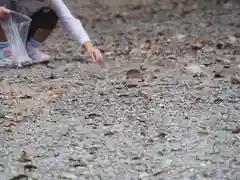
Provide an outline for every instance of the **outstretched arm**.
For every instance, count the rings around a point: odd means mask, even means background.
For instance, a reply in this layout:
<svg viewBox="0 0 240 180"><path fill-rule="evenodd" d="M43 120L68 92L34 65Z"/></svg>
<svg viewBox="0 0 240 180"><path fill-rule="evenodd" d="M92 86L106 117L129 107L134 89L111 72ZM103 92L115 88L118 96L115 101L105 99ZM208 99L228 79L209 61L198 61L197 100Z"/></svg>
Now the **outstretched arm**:
<svg viewBox="0 0 240 180"><path fill-rule="evenodd" d="M67 31L71 34L73 39L78 41L88 52L94 62L95 61L102 60L102 56L99 50L94 47L93 46L88 35L85 30L80 21L74 17L66 5L62 0L51 0L50 3L50 7L58 16L61 22Z"/></svg>

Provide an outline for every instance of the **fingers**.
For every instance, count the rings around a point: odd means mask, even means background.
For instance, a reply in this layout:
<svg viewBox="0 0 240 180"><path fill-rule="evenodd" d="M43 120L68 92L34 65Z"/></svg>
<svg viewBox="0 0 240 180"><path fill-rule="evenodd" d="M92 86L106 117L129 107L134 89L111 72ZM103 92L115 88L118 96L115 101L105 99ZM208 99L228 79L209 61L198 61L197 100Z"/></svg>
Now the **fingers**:
<svg viewBox="0 0 240 180"><path fill-rule="evenodd" d="M8 14L9 13L9 9L8 9L4 7L3 6L3 11Z"/></svg>
<svg viewBox="0 0 240 180"><path fill-rule="evenodd" d="M0 19L2 19L2 20L7 18L9 14L10 11L6 8L5 7L1 7L0 10Z"/></svg>
<svg viewBox="0 0 240 180"><path fill-rule="evenodd" d="M9 10L7 8L3 7L1 7L0 10L2 14L7 15L9 14Z"/></svg>
<svg viewBox="0 0 240 180"><path fill-rule="evenodd" d="M98 61L102 61L103 59L101 52L97 49L96 52L96 56Z"/></svg>
<svg viewBox="0 0 240 180"><path fill-rule="evenodd" d="M98 50L99 52L99 58L102 62L103 58L102 53Z"/></svg>
<svg viewBox="0 0 240 180"><path fill-rule="evenodd" d="M100 51L96 49L96 50L91 53L91 58L94 63L97 62L102 61L100 60L104 60L103 59L102 55Z"/></svg>
<svg viewBox="0 0 240 180"><path fill-rule="evenodd" d="M97 60L97 59L94 52L91 54L91 58L94 64Z"/></svg>
<svg viewBox="0 0 240 180"><path fill-rule="evenodd" d="M99 54L97 50L96 49L94 53L95 61L95 62L99 62Z"/></svg>

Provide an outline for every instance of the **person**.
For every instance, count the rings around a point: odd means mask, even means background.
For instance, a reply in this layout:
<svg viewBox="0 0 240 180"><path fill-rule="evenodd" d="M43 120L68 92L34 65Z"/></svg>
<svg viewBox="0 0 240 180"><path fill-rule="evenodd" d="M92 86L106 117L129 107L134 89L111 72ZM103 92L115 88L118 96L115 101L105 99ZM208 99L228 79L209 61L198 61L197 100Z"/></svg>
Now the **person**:
<svg viewBox="0 0 240 180"><path fill-rule="evenodd" d="M59 19L64 28L71 34L73 39L79 42L80 46L86 50L90 56L93 62L95 62L103 60L102 54L97 48L93 46L89 37L82 25L81 21L75 18L66 5L62 0L0 0L0 20L6 20L9 16L10 9L19 12L28 16L32 19L30 26L27 40L26 47L27 52L33 63L39 63L51 61L51 57L47 54L39 50L39 48L43 42L47 39L56 26ZM11 60L11 50L8 45L7 39L1 26L0 27L0 66L7 65Z"/></svg>

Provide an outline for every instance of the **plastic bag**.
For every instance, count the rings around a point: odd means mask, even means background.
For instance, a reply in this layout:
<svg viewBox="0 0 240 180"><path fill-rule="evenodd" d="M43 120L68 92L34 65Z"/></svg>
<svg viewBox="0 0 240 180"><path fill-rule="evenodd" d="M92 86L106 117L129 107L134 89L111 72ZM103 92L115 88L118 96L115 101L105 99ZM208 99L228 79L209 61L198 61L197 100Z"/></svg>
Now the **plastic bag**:
<svg viewBox="0 0 240 180"><path fill-rule="evenodd" d="M26 42L31 20L32 19L27 16L22 14L14 11L10 11L9 18L6 20L1 22L1 24L5 33L5 35L7 39L12 52L12 62L8 62L8 66L13 67L22 67L31 63L31 59L29 57L25 47Z"/></svg>

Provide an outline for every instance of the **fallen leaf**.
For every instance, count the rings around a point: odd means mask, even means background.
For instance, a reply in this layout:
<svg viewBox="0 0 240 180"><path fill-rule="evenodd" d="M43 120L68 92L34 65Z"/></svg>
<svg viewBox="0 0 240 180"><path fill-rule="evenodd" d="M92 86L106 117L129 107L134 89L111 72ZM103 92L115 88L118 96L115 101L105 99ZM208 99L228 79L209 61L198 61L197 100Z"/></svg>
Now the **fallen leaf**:
<svg viewBox="0 0 240 180"><path fill-rule="evenodd" d="M140 71L136 69L132 69L128 71L127 70L126 77L128 79L141 79L142 77L142 75Z"/></svg>
<svg viewBox="0 0 240 180"><path fill-rule="evenodd" d="M20 99L32 99L32 96L25 94L27 95L20 96Z"/></svg>
<svg viewBox="0 0 240 180"><path fill-rule="evenodd" d="M105 135L103 136L112 136L116 133L112 132L107 132L103 134Z"/></svg>
<svg viewBox="0 0 240 180"><path fill-rule="evenodd" d="M16 176L13 176L15 177L8 179L11 180L28 180L28 176L24 174L20 174Z"/></svg>
<svg viewBox="0 0 240 180"><path fill-rule="evenodd" d="M139 86L136 84L126 84L125 86L130 89L131 88L135 88Z"/></svg>
<svg viewBox="0 0 240 180"><path fill-rule="evenodd" d="M89 114L84 118L86 119L90 119L98 117L102 117L101 116L100 114L92 113L90 114Z"/></svg>
<svg viewBox="0 0 240 180"><path fill-rule="evenodd" d="M153 176L157 176L161 175L166 174L171 170L167 168L163 168L165 169L162 169L154 173Z"/></svg>
<svg viewBox="0 0 240 180"><path fill-rule="evenodd" d="M31 170L36 169L38 168L34 165L30 164L26 164L25 166L24 164L24 170L33 171Z"/></svg>
<svg viewBox="0 0 240 180"><path fill-rule="evenodd" d="M203 43L207 43L211 42L211 38L210 37L202 36L194 36L192 39L193 41Z"/></svg>

